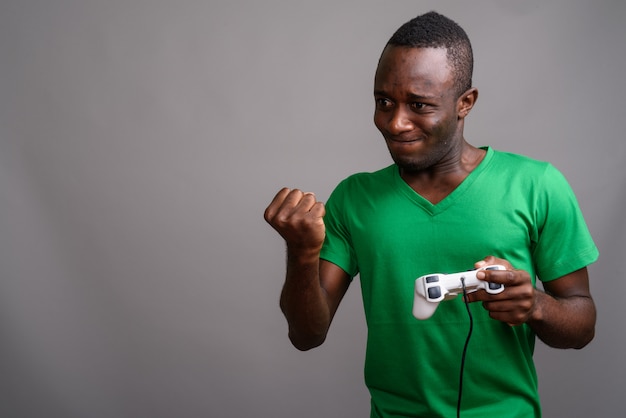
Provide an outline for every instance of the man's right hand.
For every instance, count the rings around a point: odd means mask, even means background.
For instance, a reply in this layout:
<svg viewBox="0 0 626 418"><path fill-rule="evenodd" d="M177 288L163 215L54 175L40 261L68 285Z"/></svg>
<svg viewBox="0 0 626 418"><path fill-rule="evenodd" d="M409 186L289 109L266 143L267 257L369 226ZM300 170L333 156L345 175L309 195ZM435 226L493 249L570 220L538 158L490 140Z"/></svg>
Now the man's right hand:
<svg viewBox="0 0 626 418"><path fill-rule="evenodd" d="M265 211L264 218L285 240L290 250L319 253L325 238L325 227L323 219L325 208L323 203L317 201L313 193L305 193L297 189L282 188L276 195Z"/></svg>
<svg viewBox="0 0 626 418"><path fill-rule="evenodd" d="M287 245L287 268L285 281L281 294L280 305L289 325L289 337L294 346L301 350L307 350L318 346L324 342L333 317L339 304L346 292L350 283L350 278L347 273L335 264L319 258L326 232L324 221L325 207L323 203L317 201L313 193L304 193L300 190L284 188L279 191L265 211L264 218L285 240Z"/></svg>

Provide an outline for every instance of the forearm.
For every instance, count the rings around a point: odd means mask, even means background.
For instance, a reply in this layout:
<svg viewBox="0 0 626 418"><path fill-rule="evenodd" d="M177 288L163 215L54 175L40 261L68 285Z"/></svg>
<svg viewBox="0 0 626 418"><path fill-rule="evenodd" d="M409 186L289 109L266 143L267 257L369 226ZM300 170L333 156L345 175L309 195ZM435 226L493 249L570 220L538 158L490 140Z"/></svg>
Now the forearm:
<svg viewBox="0 0 626 418"><path fill-rule="evenodd" d="M288 250L286 279L281 294L280 305L289 325L289 337L293 345L300 350L307 350L319 346L324 342L331 320L331 315L325 290L320 286L319 271L319 255L312 253L307 254L295 253Z"/></svg>
<svg viewBox="0 0 626 418"><path fill-rule="evenodd" d="M572 296L565 298L556 298L549 294L537 290L535 308L527 323L534 331L540 340L553 348L572 348L579 349L585 347L593 338L595 333L596 311L592 297L586 295L580 296Z"/></svg>

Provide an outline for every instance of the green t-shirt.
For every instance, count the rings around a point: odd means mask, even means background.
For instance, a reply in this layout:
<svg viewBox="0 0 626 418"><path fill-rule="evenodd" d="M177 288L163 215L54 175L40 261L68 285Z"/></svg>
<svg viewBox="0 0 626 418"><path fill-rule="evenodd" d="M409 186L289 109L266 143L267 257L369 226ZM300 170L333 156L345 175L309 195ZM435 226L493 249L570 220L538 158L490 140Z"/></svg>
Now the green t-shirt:
<svg viewBox="0 0 626 418"><path fill-rule="evenodd" d="M486 148L486 156L479 166L445 199L434 205L412 190L401 178L395 164L377 172L355 174L339 184L327 202L325 220L327 234L321 257L339 266L351 276L359 275L368 330L365 378L371 397L371 416L455 417L462 350L468 333L469 319L462 297L440 303L433 316L425 321L412 317L415 278L430 273L450 273L472 269L475 262L490 254L508 260L516 268L528 271L532 277L548 282L595 262L598 254L573 193L565 178L550 164ZM537 417L541 416L533 354L535 335L527 325L512 327L490 318L482 304L471 304L474 327L465 362L463 394L463 417Z"/></svg>

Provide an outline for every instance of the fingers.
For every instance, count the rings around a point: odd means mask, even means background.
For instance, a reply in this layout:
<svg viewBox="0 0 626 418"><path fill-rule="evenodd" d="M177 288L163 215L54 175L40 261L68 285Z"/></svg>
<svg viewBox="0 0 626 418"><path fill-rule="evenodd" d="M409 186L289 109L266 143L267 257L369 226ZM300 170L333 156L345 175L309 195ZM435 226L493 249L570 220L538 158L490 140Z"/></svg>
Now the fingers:
<svg viewBox="0 0 626 418"><path fill-rule="evenodd" d="M274 219L278 210L291 190L285 187L283 187L276 195L267 208L263 216L267 222L271 223L270 220Z"/></svg>
<svg viewBox="0 0 626 418"><path fill-rule="evenodd" d="M484 308L489 311L489 315L494 319L504 322L512 326L524 323L528 318L534 308L536 294L531 278L527 271L514 269L508 261L491 256L489 256L475 264L477 268L498 264L505 266L506 270L484 270L477 273L477 278L493 283L504 284L504 291L497 294L492 294L482 291L476 292L471 295L470 301L482 301Z"/></svg>
<svg viewBox="0 0 626 418"><path fill-rule="evenodd" d="M491 301L487 300L482 302L484 308L488 311L491 318L504 322L512 326L522 324L527 321L530 317L535 306L535 298L529 294L526 298L519 295L514 299L499 300Z"/></svg>
<svg viewBox="0 0 626 418"><path fill-rule="evenodd" d="M325 212L325 207L323 203L317 201L314 193L306 193L296 189L283 188L276 195L266 210L264 215L265 219L285 240L290 248L320 249L325 237L325 227L323 219Z"/></svg>
<svg viewBox="0 0 626 418"><path fill-rule="evenodd" d="M507 260L495 257L495 256L490 255L479 261L474 264L475 268L478 269L493 265L501 265L505 267L505 270L484 270L477 272L476 276L478 279L506 285L508 280L514 279L514 277L507 273L515 270L511 264ZM495 280L491 280L492 276L497 278ZM500 280L497 279L499 276Z"/></svg>
<svg viewBox="0 0 626 418"><path fill-rule="evenodd" d="M325 207L323 203L321 202L314 202L314 204L310 207L309 211L309 215L316 220L316 223L321 224L323 224L323 218L325 214Z"/></svg>
<svg viewBox="0 0 626 418"><path fill-rule="evenodd" d="M281 207L287 196L291 191L290 189L286 188L282 188L275 196L270 204L266 209L264 215L265 220L271 224L276 215Z"/></svg>
<svg viewBox="0 0 626 418"><path fill-rule="evenodd" d="M491 265L502 265L508 270L512 270L513 268L511 264L506 260L490 255L479 261L474 264L476 269L484 267Z"/></svg>
<svg viewBox="0 0 626 418"><path fill-rule="evenodd" d="M514 270L483 270L476 273L476 277L481 280L494 283L502 284L506 287L510 287L526 281L525 278L521 277L522 271Z"/></svg>
<svg viewBox="0 0 626 418"><path fill-rule="evenodd" d="M309 192L303 192L297 189L282 188L276 195L265 211L264 218L270 223L275 220L285 220L296 214L310 213L312 217L322 217L325 213L324 206L321 202L317 202L315 195Z"/></svg>

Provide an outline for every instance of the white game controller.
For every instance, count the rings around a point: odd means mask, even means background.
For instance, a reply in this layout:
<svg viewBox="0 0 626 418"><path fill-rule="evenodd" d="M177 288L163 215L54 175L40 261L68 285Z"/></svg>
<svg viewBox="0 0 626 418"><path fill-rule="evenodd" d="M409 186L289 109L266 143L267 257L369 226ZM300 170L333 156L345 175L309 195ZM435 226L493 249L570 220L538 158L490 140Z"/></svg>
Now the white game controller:
<svg viewBox="0 0 626 418"><path fill-rule="evenodd" d="M415 288L413 310L413 315L418 319L426 319L432 316L441 301L444 300L454 299L457 295L463 293L463 285L461 279L463 278L466 292L471 293L476 291L482 289L491 294L498 294L504 290L504 285L495 283L490 283L476 278L476 272L483 270L506 270L504 266L500 265L490 265L479 269L470 271L450 274L435 273L422 276L416 279L415 284Z"/></svg>

